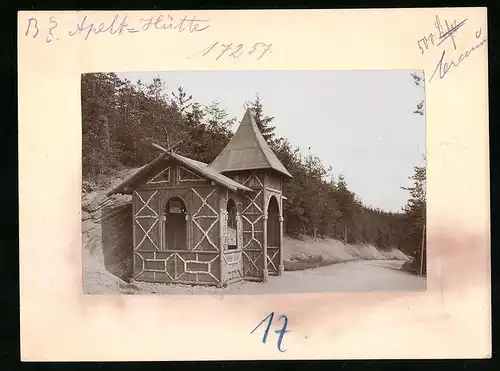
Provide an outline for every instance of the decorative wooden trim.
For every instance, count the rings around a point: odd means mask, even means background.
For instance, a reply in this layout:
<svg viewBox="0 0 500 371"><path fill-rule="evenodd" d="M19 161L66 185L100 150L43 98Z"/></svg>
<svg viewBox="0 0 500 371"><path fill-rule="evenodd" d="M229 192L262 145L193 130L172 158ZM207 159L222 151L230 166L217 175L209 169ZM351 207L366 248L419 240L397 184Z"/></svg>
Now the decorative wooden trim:
<svg viewBox="0 0 500 371"><path fill-rule="evenodd" d="M263 249L264 257L262 265L263 263L263 281L266 282L268 277L267 260L268 256L267 241L268 218L268 204L264 211L263 220L264 220L263 227ZM268 197L268 192L264 187L263 194L264 201L265 205L267 203L266 201ZM267 172L265 175L265 180L267 180Z"/></svg>
<svg viewBox="0 0 500 371"><path fill-rule="evenodd" d="M273 248L269 249L268 247L268 251L271 250L275 250L271 257L269 254L266 254L267 258L267 266L269 263L271 264L274 271L278 272L278 268L274 263L273 261L278 254L279 254L281 249L278 246L277 248Z"/></svg>
<svg viewBox="0 0 500 371"><path fill-rule="evenodd" d="M174 260L174 270L173 274L174 274L173 279L174 283L176 281L178 276L177 271L177 264L178 254L173 254Z"/></svg>
<svg viewBox="0 0 500 371"><path fill-rule="evenodd" d="M225 255L229 255L239 252L240 252L244 251L240 248L236 249L234 249L225 251L223 252ZM214 253L216 252L211 252Z"/></svg>
<svg viewBox="0 0 500 371"><path fill-rule="evenodd" d="M227 213L228 195L228 191L226 188L226 210L224 210L224 203L222 197L222 192L219 192L218 203L220 212L219 227L219 250L221 253L219 259L220 274L221 282L224 282L226 277L226 270L224 254L221 254L227 250L227 246L225 243L225 239L227 231Z"/></svg>
<svg viewBox="0 0 500 371"><path fill-rule="evenodd" d="M204 198L193 188L191 188L192 192L202 201L202 204L194 214L193 212L193 216L198 216L199 213L203 207L204 206L206 206L211 209L211 210L214 214L218 216L218 215L217 211L206 201L218 190L218 187L217 187L213 189L213 190L208 196Z"/></svg>
<svg viewBox="0 0 500 371"><path fill-rule="evenodd" d="M137 250L138 253L151 252L169 253L175 254L173 253L196 254L216 255L220 252L216 251L206 251L180 250L157 250L155 251L151 250Z"/></svg>
<svg viewBox="0 0 500 371"><path fill-rule="evenodd" d="M170 167L167 167L167 168L161 171L152 178L145 183L147 184L160 184L169 183L171 180L171 174ZM156 179L161 177L166 171L168 175L168 179L167 180L161 179L163 180L156 180Z"/></svg>
<svg viewBox="0 0 500 371"><path fill-rule="evenodd" d="M264 188L264 184L263 183L258 176L256 171L252 171L248 177L243 183L243 185L245 185L249 182L251 178L255 178L258 182L260 185L259 189L260 188Z"/></svg>
<svg viewBox="0 0 500 371"><path fill-rule="evenodd" d="M138 250L147 237L156 250L160 249L157 244L150 235L153 230L158 222L159 218L158 213L149 205L157 194L157 190L153 192L145 202L141 195L138 192L134 191L133 198L135 195L136 199L142 201L142 206L133 215L134 226L135 224L143 231L144 235L140 241L137 245L134 239L134 250ZM139 221L139 220L143 219L154 219L154 221L151 225L147 230L143 227ZM153 215L137 215L147 208L153 213ZM135 226L134 229L135 232Z"/></svg>
<svg viewBox="0 0 500 371"><path fill-rule="evenodd" d="M255 230L255 224L263 218L263 215L261 215L253 222L252 222L244 215L241 217L248 222L251 227L251 231L241 231L244 233L252 233L252 238L248 241L246 245L244 245L242 249L245 250L249 244L253 241L256 241L257 243L260 247L262 250L262 245L260 241L259 240L255 238L255 233L260 233L264 231L260 230Z"/></svg>
<svg viewBox="0 0 500 371"><path fill-rule="evenodd" d="M277 189L272 188L268 186L265 187L266 190L280 194L281 194L281 191Z"/></svg>
<svg viewBox="0 0 500 371"><path fill-rule="evenodd" d="M189 281L179 280L174 282L170 282L170 283L181 284L191 285L195 282L197 286L216 286L220 284L220 282L219 281L215 282L197 282ZM137 278L136 281L143 282L152 282L151 280L149 279L143 279ZM153 281L153 282L160 283L164 283L169 284L169 282L162 281L156 280L157 281Z"/></svg>
<svg viewBox="0 0 500 371"><path fill-rule="evenodd" d="M263 281L262 277L249 276L245 276L244 279L246 281L261 282Z"/></svg>
<svg viewBox="0 0 500 371"><path fill-rule="evenodd" d="M282 212L282 197L281 193L275 192L268 189L265 190L267 190L266 194L267 194L265 201L265 209L267 214L267 209L268 211L270 201L273 196L275 197L278 205L278 209L281 216Z"/></svg>
<svg viewBox="0 0 500 371"><path fill-rule="evenodd" d="M135 255L137 247L136 246L136 229L134 220L136 205L136 201L134 196L132 196L132 226L131 224L132 230L133 245L132 262L132 276L134 280L137 274L136 269L136 259Z"/></svg>
<svg viewBox="0 0 500 371"><path fill-rule="evenodd" d="M279 226L279 234L280 232L279 239L279 266L278 268L281 276L284 272L283 253L283 222L284 220L282 215L280 215Z"/></svg>
<svg viewBox="0 0 500 371"><path fill-rule="evenodd" d="M238 277L240 278L235 278L227 281L225 282L227 285L231 285L231 284L239 282L244 280L244 278L242 277Z"/></svg>
<svg viewBox="0 0 500 371"><path fill-rule="evenodd" d="M261 267L260 269L256 264L256 262L262 255L263 257L263 251L261 250L257 251L254 251L260 253L256 256L255 260L252 260L246 251L242 251L242 260L244 256L258 272L261 271ZM243 274L244 275L242 276L247 277L246 274L248 271L249 270L245 271L244 269ZM250 277L255 277L253 276L247 276ZM263 260L265 261L265 257Z"/></svg>
<svg viewBox="0 0 500 371"><path fill-rule="evenodd" d="M261 207L255 202L259 196L263 193L263 190L259 190L255 195L253 198L249 197L246 193L245 196L250 202L247 206L242 212L244 214L252 205L256 207L262 214L263 212L263 211Z"/></svg>
<svg viewBox="0 0 500 371"><path fill-rule="evenodd" d="M157 191L152 192L151 196L149 197L147 201L145 201L137 191L134 191L134 195L136 195L143 204L139 210L134 215L134 217L137 217L140 212L146 208L147 208L151 211L152 211L155 217L158 217L158 213L153 209L149 206L149 204L154 197L156 196L157 192Z"/></svg>
<svg viewBox="0 0 500 371"><path fill-rule="evenodd" d="M224 263L226 268L231 268L225 270L223 277L223 282L225 283L229 281L234 280L234 278L229 278L230 276L235 274L239 276L238 279L243 278L242 257L242 253L229 253L227 254L222 254L221 259ZM228 258L231 257L231 259Z"/></svg>
<svg viewBox="0 0 500 371"><path fill-rule="evenodd" d="M184 167L179 165L178 170L179 168L178 175L178 181L179 183L186 182L194 182L205 181L207 180L203 178L196 174L192 171L187 169ZM194 177L192 178L186 178L182 179L181 176L181 170L183 170L192 175Z"/></svg>
<svg viewBox="0 0 500 371"><path fill-rule="evenodd" d="M218 187L215 187L209 194L207 197L203 197L193 188L191 188L193 194L201 200L201 204L197 211L193 214L192 221L195 226L202 232L203 236L191 250L196 250L205 239L209 242L208 243L214 247L215 251L219 251L219 247L211 241L209 234L212 229L215 225L220 219L220 215L207 201L214 193L218 191ZM206 231L201 227L197 221L197 219L215 219ZM205 205L216 215L212 216L200 216L199 213Z"/></svg>
<svg viewBox="0 0 500 371"><path fill-rule="evenodd" d="M143 259L143 269L144 271L155 272L166 272L166 261L167 263L168 258L166 259ZM145 268L145 263L148 262L159 262L164 263L164 268L162 269Z"/></svg>
<svg viewBox="0 0 500 371"><path fill-rule="evenodd" d="M183 272L180 276L176 277L176 282L180 278L185 274L194 274L199 275L197 274L207 275L213 278L216 282L220 282L220 279L212 274L212 263L213 263L218 259L219 255L218 253L212 260L208 261L189 260L185 260L180 254L176 253L177 259L180 259L183 263L184 267L184 271ZM207 265L207 271L192 271L187 269L187 263L190 263L203 264ZM198 277L196 279L198 282Z"/></svg>
<svg viewBox="0 0 500 371"><path fill-rule="evenodd" d="M165 190L169 191L176 190L180 190L184 189L186 190L190 190L193 186L192 184L177 184L177 185L171 182L172 183L157 185L144 183L137 188L139 190L151 191L152 190ZM198 184L194 186L196 187L198 189L203 188L207 188L211 189L214 187L210 184Z"/></svg>

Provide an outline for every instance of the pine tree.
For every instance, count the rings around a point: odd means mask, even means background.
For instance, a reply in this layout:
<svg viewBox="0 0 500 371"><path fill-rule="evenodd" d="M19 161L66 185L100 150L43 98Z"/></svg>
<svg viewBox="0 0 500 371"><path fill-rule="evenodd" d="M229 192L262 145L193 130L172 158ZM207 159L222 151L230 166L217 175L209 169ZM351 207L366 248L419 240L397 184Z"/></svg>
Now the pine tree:
<svg viewBox="0 0 500 371"><path fill-rule="evenodd" d="M426 234L425 228L426 220L426 170L425 166L414 166L414 173L409 179L413 180L413 186L409 187L400 187L410 192L410 197L404 208L405 219L407 224L407 252L414 256L414 267L426 274L426 266L425 262L426 256L425 246ZM423 266L420 265L423 261Z"/></svg>
<svg viewBox="0 0 500 371"><path fill-rule="evenodd" d="M339 207L339 211L341 215L340 219L343 225L343 239L346 244L350 239L348 235L348 228L349 224L351 224L353 216L354 195L348 188L347 184L343 175L340 175L336 186L337 190L337 200Z"/></svg>
<svg viewBox="0 0 500 371"><path fill-rule="evenodd" d="M425 81L424 77L416 73L410 73L414 81L415 85L422 88L423 89L425 89ZM413 113L418 114L422 116L424 115L424 105L425 101L423 100L417 104L416 109Z"/></svg>
<svg viewBox="0 0 500 371"><path fill-rule="evenodd" d="M245 103L244 107L251 110L254 116L257 125L264 138L268 144L272 145L276 144L275 135L274 133L275 127L270 125L274 118L275 117L265 116L263 112L263 108L262 99L258 93L254 101Z"/></svg>

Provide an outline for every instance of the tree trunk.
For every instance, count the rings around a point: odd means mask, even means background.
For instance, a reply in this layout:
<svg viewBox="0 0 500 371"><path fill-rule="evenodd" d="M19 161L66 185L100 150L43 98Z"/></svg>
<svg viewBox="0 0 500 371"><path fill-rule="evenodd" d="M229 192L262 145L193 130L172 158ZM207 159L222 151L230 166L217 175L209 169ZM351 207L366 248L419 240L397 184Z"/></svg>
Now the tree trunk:
<svg viewBox="0 0 500 371"><path fill-rule="evenodd" d="M102 138L101 136L102 153L100 171L100 175L104 174L105 171L107 167L108 155L109 153L110 139L108 123L108 120L106 116L102 116L102 126L101 130Z"/></svg>
<svg viewBox="0 0 500 371"><path fill-rule="evenodd" d="M420 266L419 275L422 276L423 276L424 271L425 253L425 231L426 227L424 223L423 227L422 240L421 253L420 262Z"/></svg>

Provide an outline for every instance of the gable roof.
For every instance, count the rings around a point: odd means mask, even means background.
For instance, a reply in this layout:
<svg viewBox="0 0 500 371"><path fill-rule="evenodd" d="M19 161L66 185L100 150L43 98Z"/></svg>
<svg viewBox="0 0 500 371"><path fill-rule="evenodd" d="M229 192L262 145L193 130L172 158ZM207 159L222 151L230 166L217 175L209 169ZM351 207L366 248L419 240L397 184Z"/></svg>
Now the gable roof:
<svg viewBox="0 0 500 371"><path fill-rule="evenodd" d="M292 176L279 160L266 142L259 129L251 112L248 108L237 130L229 143L217 157L209 166L211 168L220 173L224 172L245 170L262 169L273 169L288 177L292 178Z"/></svg>
<svg viewBox="0 0 500 371"><path fill-rule="evenodd" d="M190 170L207 179L211 180L220 185L233 191L241 190L244 191L253 191L253 190L223 175L208 167L207 164L173 153L163 153L146 165L142 167L133 175L119 184L107 193L107 197L118 193L124 193L125 188L132 185L146 174L155 166L163 160L168 157L172 158Z"/></svg>
<svg viewBox="0 0 500 371"><path fill-rule="evenodd" d="M208 166L208 164L185 157L175 153L169 153L170 156L177 160L185 166L196 172L200 175L234 191L240 190L245 191L254 192L251 188L245 186L224 175L219 173L213 169Z"/></svg>

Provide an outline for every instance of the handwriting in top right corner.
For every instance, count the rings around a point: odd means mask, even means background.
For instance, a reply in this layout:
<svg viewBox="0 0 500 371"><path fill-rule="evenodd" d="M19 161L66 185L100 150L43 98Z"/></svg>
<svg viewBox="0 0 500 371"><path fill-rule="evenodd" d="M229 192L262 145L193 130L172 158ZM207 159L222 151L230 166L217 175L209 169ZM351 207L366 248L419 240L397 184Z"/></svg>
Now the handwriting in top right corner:
<svg viewBox="0 0 500 371"><path fill-rule="evenodd" d="M428 81L432 82L435 78L442 79L454 68L458 67L475 51L483 46L487 41L486 35L483 31L482 27L475 27L470 25L467 18L460 21L454 20L453 21L443 20L437 15L434 22L435 31L424 36L416 42L422 55L433 48L438 48L442 50L438 61ZM474 40L472 44L465 48L459 46L460 36L467 32L474 32Z"/></svg>

